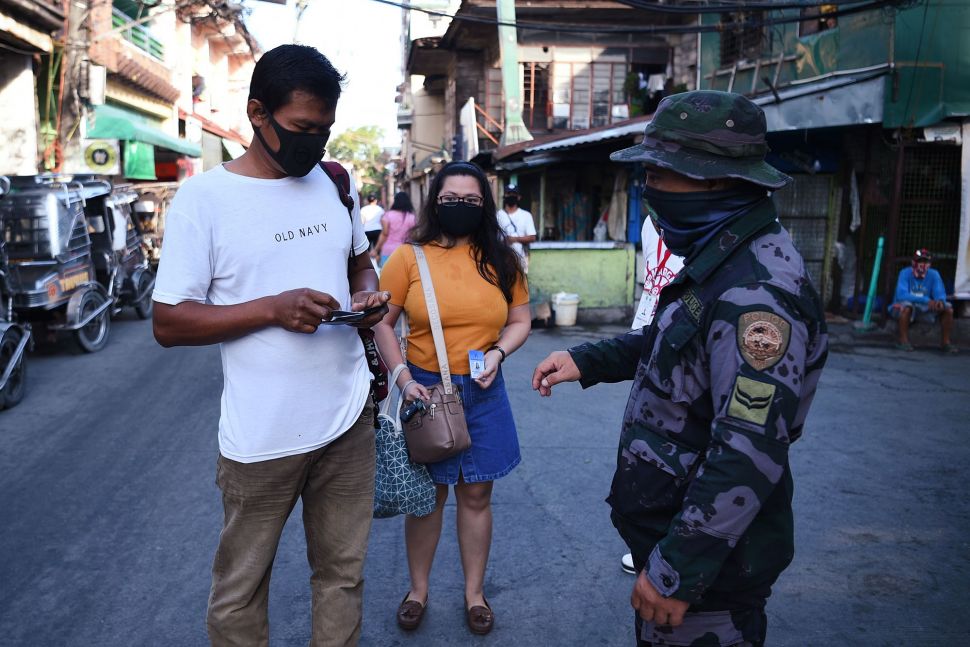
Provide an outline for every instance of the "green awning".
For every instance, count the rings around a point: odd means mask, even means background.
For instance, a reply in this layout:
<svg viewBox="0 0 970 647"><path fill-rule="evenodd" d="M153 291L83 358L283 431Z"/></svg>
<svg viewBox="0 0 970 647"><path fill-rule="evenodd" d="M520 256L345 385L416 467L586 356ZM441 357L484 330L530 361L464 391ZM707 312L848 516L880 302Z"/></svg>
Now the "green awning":
<svg viewBox="0 0 970 647"><path fill-rule="evenodd" d="M201 147L180 138L171 136L152 124L144 117L135 112L116 106L105 104L94 107L93 123L86 136L93 139L116 139L141 142L167 149L193 157L201 157Z"/></svg>
<svg viewBox="0 0 970 647"><path fill-rule="evenodd" d="M156 180L154 146L136 141L124 141L124 176L129 179L146 180Z"/></svg>

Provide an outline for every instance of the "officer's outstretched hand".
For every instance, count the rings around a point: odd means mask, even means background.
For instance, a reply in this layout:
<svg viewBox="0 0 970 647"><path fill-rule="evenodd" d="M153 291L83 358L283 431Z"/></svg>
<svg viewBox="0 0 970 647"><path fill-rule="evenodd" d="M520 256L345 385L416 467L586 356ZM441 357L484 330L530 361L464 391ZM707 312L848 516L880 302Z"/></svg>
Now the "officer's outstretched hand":
<svg viewBox="0 0 970 647"><path fill-rule="evenodd" d="M653 622L659 625L678 626L682 624L684 615L690 603L673 598L664 598L654 587L647 577L645 571L641 571L638 576L631 597L631 604L643 620Z"/></svg>
<svg viewBox="0 0 970 647"><path fill-rule="evenodd" d="M546 397L551 395L553 386L560 383L576 381L581 378L581 374L577 366L569 353L565 351L557 351L552 353L536 367L532 381L533 389L539 391L541 396Z"/></svg>

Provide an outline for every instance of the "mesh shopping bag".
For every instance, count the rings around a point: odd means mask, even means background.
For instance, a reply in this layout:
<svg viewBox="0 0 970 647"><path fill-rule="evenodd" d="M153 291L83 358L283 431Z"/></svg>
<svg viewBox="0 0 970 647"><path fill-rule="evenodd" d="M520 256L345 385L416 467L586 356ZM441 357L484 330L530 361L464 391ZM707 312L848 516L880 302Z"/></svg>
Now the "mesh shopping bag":
<svg viewBox="0 0 970 647"><path fill-rule="evenodd" d="M400 419L400 401L402 394L398 394L398 401L394 407L395 415L390 416L392 393L384 401L379 412L376 433L376 458L374 518L387 518L402 514L425 516L434 511L436 495L435 488L428 471L424 465L411 463ZM405 366L401 365L395 369L388 385L391 389L396 389L397 378Z"/></svg>

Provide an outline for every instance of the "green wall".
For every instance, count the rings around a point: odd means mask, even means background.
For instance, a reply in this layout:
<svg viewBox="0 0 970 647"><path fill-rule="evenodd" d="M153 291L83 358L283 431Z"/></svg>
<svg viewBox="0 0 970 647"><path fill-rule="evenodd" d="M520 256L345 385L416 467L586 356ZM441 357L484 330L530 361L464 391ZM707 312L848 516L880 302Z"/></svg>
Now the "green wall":
<svg viewBox="0 0 970 647"><path fill-rule="evenodd" d="M530 253L529 274L530 293L534 300L540 298L548 300L554 294L560 292L577 293L580 297L580 309L599 308L630 307L634 305L635 269L636 252L632 244L622 244L622 246L610 249L558 248L532 248Z"/></svg>
<svg viewBox="0 0 970 647"><path fill-rule="evenodd" d="M950 116L970 115L970 3L950 0L925 0L925 2L893 14L879 9L838 17L838 26L833 29L799 38L797 22L766 27L755 94L767 92L768 88L762 77L774 78L779 54L792 59L782 62L777 86L838 71L854 70L895 61L895 71L886 75L884 123L885 128L928 126ZM730 74L707 78L713 70L723 69L720 62L720 34L701 34L700 88L728 90ZM732 90L746 94L751 91L755 69L738 69ZM769 18L797 16L798 10L769 11ZM717 24L721 16L705 13L702 24Z"/></svg>
<svg viewBox="0 0 970 647"><path fill-rule="evenodd" d="M888 128L902 127L920 127L932 125L949 116L964 116L970 114L970 3L950 0L927 0L926 4L920 5L899 13L896 22L896 63L898 71L898 81L887 80L884 126Z"/></svg>

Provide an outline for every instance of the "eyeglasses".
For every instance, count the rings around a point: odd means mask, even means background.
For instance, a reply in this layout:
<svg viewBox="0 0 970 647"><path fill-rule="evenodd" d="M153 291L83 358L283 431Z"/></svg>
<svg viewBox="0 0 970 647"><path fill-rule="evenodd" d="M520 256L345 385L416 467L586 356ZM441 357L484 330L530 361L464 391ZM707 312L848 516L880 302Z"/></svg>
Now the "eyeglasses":
<svg viewBox="0 0 970 647"><path fill-rule="evenodd" d="M452 207L461 204L466 204L473 207L479 207L483 205L483 198L479 196L467 196L463 197L449 195L445 196L439 196L437 202L439 205Z"/></svg>

